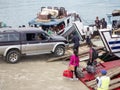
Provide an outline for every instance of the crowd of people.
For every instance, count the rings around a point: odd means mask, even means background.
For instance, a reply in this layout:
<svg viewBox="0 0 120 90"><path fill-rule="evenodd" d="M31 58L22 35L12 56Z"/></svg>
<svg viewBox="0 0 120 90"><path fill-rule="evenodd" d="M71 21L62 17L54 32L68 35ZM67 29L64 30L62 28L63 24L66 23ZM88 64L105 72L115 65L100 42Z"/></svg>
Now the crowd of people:
<svg viewBox="0 0 120 90"><path fill-rule="evenodd" d="M95 25L97 30L100 29L108 28L107 27L107 23L105 19L106 18L102 18L100 21L98 16L97 15L95 22Z"/></svg>
<svg viewBox="0 0 120 90"><path fill-rule="evenodd" d="M53 26L43 29L50 35L58 35L64 31L64 29L65 25L63 24L60 25L56 26L58 25L54 26Z"/></svg>
<svg viewBox="0 0 120 90"><path fill-rule="evenodd" d="M74 69L71 69L72 72L75 77L74 79L72 76L71 80L72 79L78 80L77 70L76 72L77 68L79 68L79 60L80 62L79 58L78 54L79 54L80 40L80 39L77 33L76 32L72 34L72 40L70 41L72 41L74 45L73 46L73 53L70 57L70 59L69 66L73 65L74 67ZM90 47L91 43L90 36L91 38L90 34L92 33L88 32L90 33L86 32L89 34L86 34L86 43L90 48L91 49L91 45ZM89 31L89 28L86 29ZM91 51L89 52L91 55ZM91 58L93 57L89 57ZM93 60L94 59L92 59L92 60Z"/></svg>
<svg viewBox="0 0 120 90"><path fill-rule="evenodd" d="M67 66L69 66L69 70L73 73L73 76L69 79L72 80L79 80L78 74L77 72L77 68L81 67L80 66L80 59L78 53L79 55L80 39L78 35L76 32L74 32L71 37L72 37L71 41L74 45L73 46L73 53L70 57L69 65ZM89 48L89 58L88 60L86 69L88 73L93 73L91 74L95 73L96 63L97 65L95 54L97 57L96 51L93 47L92 41L91 40L92 34L88 26L87 29L85 33L86 44ZM107 72L106 70L102 70L101 73L101 75L100 76L96 78L97 86L98 87L97 90L108 90L110 81L110 79L107 75L106 77ZM101 29L102 27L102 29L107 28L107 21L106 23L105 18L102 18L100 21L98 17L96 17L95 24L95 25L97 29ZM46 28L46 30L49 35L53 34L57 34L57 30L56 27L48 27L50 28ZM61 27L59 28L63 29L64 27L65 26L61 24ZM73 68L70 68L71 67Z"/></svg>
<svg viewBox="0 0 120 90"><path fill-rule="evenodd" d="M69 79L72 80L79 80L78 74L77 72L77 68L81 67L80 66L80 58L78 54L79 54L80 40L78 35L77 34L73 34L72 39L73 44L74 42L73 49L73 53L70 57L69 66L69 68L72 66L72 69L69 69L73 74L73 76ZM87 29L87 30L85 34L86 42L86 44L89 48L89 53L88 51L89 55L89 59L88 60L86 69L88 73L90 73L95 74L96 72L97 63L96 59L98 58L98 53L93 47L93 45L91 39L92 34L88 26ZM107 71L103 69L103 70L100 71L101 75L98 77L96 79L97 86L97 90L108 90L110 82L110 79L107 75L106 77ZM103 28L101 29L107 28L107 22L106 22L104 17L102 20L99 20L98 16L97 18L96 16L95 25L97 29ZM93 70L90 70L91 69Z"/></svg>

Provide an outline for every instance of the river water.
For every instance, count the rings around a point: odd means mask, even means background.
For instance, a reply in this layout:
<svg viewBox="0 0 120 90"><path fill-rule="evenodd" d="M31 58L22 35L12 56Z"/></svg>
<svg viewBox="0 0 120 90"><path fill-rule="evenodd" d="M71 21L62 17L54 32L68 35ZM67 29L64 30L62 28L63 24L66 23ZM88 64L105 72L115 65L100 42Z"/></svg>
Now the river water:
<svg viewBox="0 0 120 90"><path fill-rule="evenodd" d="M84 24L90 24L94 23L95 17L98 16L100 17L98 18L106 18L106 14L110 13L115 9L120 9L120 0L0 0L0 21L2 21L6 23L8 25L13 27L17 27L21 25L28 25L28 22L37 16L37 12L39 12L41 7L44 6L53 6L64 7L70 12L78 12L81 17Z"/></svg>

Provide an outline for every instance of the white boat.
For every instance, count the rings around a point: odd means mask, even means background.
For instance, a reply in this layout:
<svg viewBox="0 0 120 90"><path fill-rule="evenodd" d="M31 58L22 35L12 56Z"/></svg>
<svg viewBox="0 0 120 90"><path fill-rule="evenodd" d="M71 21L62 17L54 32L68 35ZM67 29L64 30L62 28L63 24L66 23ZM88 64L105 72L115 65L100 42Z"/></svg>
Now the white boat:
<svg viewBox="0 0 120 90"><path fill-rule="evenodd" d="M110 24L112 28L106 29L100 29L99 32L102 40L107 52L108 52L120 58L120 22L119 24L120 18L120 11L119 9L117 13L116 9L111 15L109 19L111 22L111 24Z"/></svg>
<svg viewBox="0 0 120 90"><path fill-rule="evenodd" d="M111 13L113 14L107 14L108 20L108 24L107 28L112 29L118 29L116 28L120 27L120 10L115 10Z"/></svg>
<svg viewBox="0 0 120 90"><path fill-rule="evenodd" d="M38 11L37 17L30 21L29 24L30 26L39 27L39 26L43 28L45 30L50 27L52 27L53 29L54 26L58 28L56 29L60 29L56 32L60 33L61 30L62 32L62 29L68 27L72 25L72 22L79 19L81 22L81 20L78 15L79 14L73 13L75 12L68 13L68 11L63 7L58 7L60 8L56 7L41 7L41 11L39 13ZM63 25L64 25L64 27L60 27ZM63 30L62 34L64 32Z"/></svg>
<svg viewBox="0 0 120 90"><path fill-rule="evenodd" d="M63 24L64 24L64 27L57 30L57 34L60 35L64 36L65 38L69 40L71 38L70 35L71 34L75 33L73 32L77 32L77 33L82 41L85 38L83 38L85 34L86 26L84 26L80 17L79 14L78 14L74 12L69 12L63 7L57 8L59 7L41 7L41 11L37 14L37 17L29 22L29 24L30 26L39 27L39 26L42 27L43 30L45 30L49 28L50 27L54 28L55 27L54 26L58 28L59 27ZM54 30L56 29L52 29Z"/></svg>

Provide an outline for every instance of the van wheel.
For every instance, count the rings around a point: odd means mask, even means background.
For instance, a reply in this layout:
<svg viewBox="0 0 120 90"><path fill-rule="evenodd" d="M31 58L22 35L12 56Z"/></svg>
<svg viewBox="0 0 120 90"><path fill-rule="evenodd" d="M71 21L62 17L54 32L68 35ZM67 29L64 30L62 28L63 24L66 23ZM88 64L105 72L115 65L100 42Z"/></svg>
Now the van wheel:
<svg viewBox="0 0 120 90"><path fill-rule="evenodd" d="M20 52L17 50L12 50L8 52L6 56L6 61L10 63L15 63L19 61L20 57Z"/></svg>
<svg viewBox="0 0 120 90"><path fill-rule="evenodd" d="M61 45L60 45L56 47L54 53L55 56L60 56L64 55L65 51L65 47Z"/></svg>

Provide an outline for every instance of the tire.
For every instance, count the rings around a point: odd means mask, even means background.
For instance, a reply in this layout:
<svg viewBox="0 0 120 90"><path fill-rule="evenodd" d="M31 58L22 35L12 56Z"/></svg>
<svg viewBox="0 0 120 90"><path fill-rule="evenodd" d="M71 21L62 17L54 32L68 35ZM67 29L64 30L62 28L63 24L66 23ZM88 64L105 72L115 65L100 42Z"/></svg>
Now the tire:
<svg viewBox="0 0 120 90"><path fill-rule="evenodd" d="M54 53L55 56L63 56L65 53L65 47L61 45L60 45L56 47Z"/></svg>
<svg viewBox="0 0 120 90"><path fill-rule="evenodd" d="M20 57L20 52L17 50L12 50L8 52L6 56L6 61L10 63L15 63L19 61Z"/></svg>

